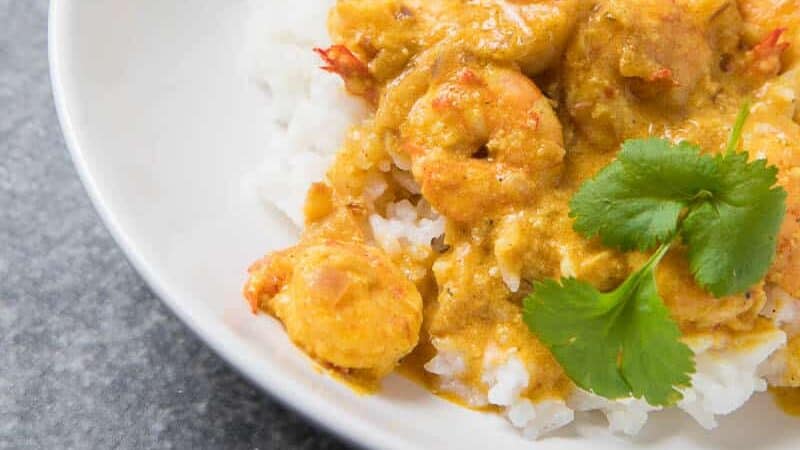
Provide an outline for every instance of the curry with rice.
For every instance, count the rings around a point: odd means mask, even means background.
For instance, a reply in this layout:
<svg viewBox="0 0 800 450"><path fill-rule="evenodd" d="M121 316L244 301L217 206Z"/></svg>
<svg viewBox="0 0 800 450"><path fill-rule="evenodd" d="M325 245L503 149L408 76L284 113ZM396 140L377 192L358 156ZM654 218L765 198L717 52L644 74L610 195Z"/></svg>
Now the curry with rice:
<svg viewBox="0 0 800 450"><path fill-rule="evenodd" d="M533 405L567 401L578 389L606 399L641 398L654 407L678 405L702 368L698 348L735 352L757 346L770 335L787 342L771 354L766 376L785 410L797 414L800 382L800 218L800 5L797 0L338 0L329 13L328 26L334 46L317 50L327 70L340 75L348 92L370 105L371 116L351 128L324 180L310 186L305 206L305 229L297 246L270 253L251 267L244 293L254 312L264 311L280 320L294 343L327 370L361 389L377 390L381 379L396 369L438 394L469 407L500 409L510 405L492 400L492 361L518 361L527 375L513 394ZM443 225L434 239L386 239L380 226L399 216ZM575 359L594 347L577 348L600 316L609 322L600 340L616 343L610 360L582 366ZM664 345L665 362L637 356L634 336L652 346ZM580 298L616 303L594 315L581 316ZM684 180L695 192L684 200L665 196L677 191ZM635 202L637 211L620 219L620 214ZM635 320L664 333L655 337ZM709 266L712 253L723 269ZM682 369L673 374L661 363Z"/></svg>

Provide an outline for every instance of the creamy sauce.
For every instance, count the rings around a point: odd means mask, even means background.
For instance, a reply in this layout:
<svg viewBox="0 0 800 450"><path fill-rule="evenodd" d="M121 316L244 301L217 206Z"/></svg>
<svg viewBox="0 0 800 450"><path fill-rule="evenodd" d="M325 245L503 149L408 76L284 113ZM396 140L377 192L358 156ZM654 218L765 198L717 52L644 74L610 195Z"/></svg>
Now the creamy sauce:
<svg viewBox="0 0 800 450"><path fill-rule="evenodd" d="M421 342L413 352L401 360L397 368L398 373L417 384L430 390L436 389L436 376L424 369L424 365L434 357L436 353L435 348L428 343Z"/></svg>
<svg viewBox="0 0 800 450"><path fill-rule="evenodd" d="M352 130L322 183L310 191L306 208L307 225L300 245L287 251L285 267L251 275L251 302L282 319L296 343L319 360L374 370L330 370L340 379L362 392L372 392L401 356L397 371L435 394L466 407L464 400L439 388L440 379L423 368L443 348L456 350L466 366L457 379L476 393L486 393L484 373L488 356L499 354L498 365L513 355L527 367L531 383L521 395L530 399L567 398L573 385L545 346L532 335L522 320L521 301L535 281L572 275L606 291L614 288L647 259L647 254L617 252L574 232L568 204L576 189L611 161L625 139L653 136L692 141L709 153L723 151L738 109L748 97L762 96L743 134L743 147L780 168L778 183L789 192L789 213L780 237L777 261L767 280L800 297L800 257L794 253L800 230L795 220L800 213L800 130L784 94L797 80L790 78L783 87L775 78L782 71L780 54L764 50L763 34L787 23L765 22L751 0L742 8L756 24L746 22L739 10L726 2L635 0L598 1L562 0L552 3L551 13L511 14L489 2L393 0L339 0L331 13L329 26L335 46L324 53L332 70L341 74L350 93L366 98L375 114ZM676 246L657 269L659 292L685 336L711 336L733 348L754 345L775 325L758 316L766 300L764 281L741 294L718 299L696 286L683 248ZM388 249L373 236L369 221L403 201L420 211L434 209L448 220L439 250L424 243ZM323 278L327 302L305 302L303 295L290 296L282 285L295 271L304 276L328 262L333 242L347 242L350 255L339 276ZM363 286L347 299L362 308L349 310L351 320L341 320L341 286ZM797 390L774 390L778 402L789 412L800 410ZM370 286L381 285L384 303L369 302ZM320 292L316 277L297 287L297 292ZM410 307L397 310L396 292L403 292ZM547 69L547 75L538 88L531 79ZM524 13L528 2L505 2ZM378 332L389 324L395 326L388 338ZM752 35L754 24L766 30L757 37ZM794 15L788 19L800 30L800 18ZM495 24L488 29L473 27L478 23ZM765 52L750 52L758 43ZM418 297L405 283L414 283Z"/></svg>
<svg viewBox="0 0 800 450"><path fill-rule="evenodd" d="M425 370L424 365L436 355L436 350L428 341L420 343L416 349L402 360L396 369L397 373L441 398L462 407L478 411L487 412L495 412L500 409L490 405L479 407L469 404L465 400L454 393L440 390L438 376Z"/></svg>
<svg viewBox="0 0 800 450"><path fill-rule="evenodd" d="M800 417L800 388L785 388L771 387L770 390L777 405L787 414Z"/></svg>

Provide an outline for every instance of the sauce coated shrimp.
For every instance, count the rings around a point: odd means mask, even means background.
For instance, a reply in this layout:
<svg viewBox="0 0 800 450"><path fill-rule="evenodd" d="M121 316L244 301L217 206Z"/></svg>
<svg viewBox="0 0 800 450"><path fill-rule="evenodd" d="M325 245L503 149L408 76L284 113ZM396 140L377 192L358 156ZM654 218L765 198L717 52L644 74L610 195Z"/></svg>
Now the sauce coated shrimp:
<svg viewBox="0 0 800 450"><path fill-rule="evenodd" d="M448 218L460 222L474 222L510 206L524 204L537 196L537 191L554 185L560 176L564 154L562 130L549 101L531 81L515 68L496 65L472 63L448 68L439 67L427 90L412 106L405 121L400 127L401 148L410 157L412 172L419 183L423 194L433 207Z"/></svg>
<svg viewBox="0 0 800 450"><path fill-rule="evenodd" d="M692 10L673 1L653 0L608 0L598 3L588 21L580 27L565 54L564 68L565 107L577 126L593 144L605 150L615 150L624 139L648 135L647 125L658 121L667 115L680 117L691 103L692 95L698 91L702 93L713 71L718 71L719 50L735 47L739 37L714 30L735 27L738 17L735 6L716 11L696 4Z"/></svg>
<svg viewBox="0 0 800 450"><path fill-rule="evenodd" d="M334 240L324 240L319 242L303 243L295 247L269 255L251 267L249 280L243 292L253 308L266 310L282 321L290 338L310 355L322 363L347 371L356 370L369 379L376 380L389 373L403 356L409 353L417 344L422 321L422 300L414 284L407 279L379 249L363 243Z"/></svg>
<svg viewBox="0 0 800 450"><path fill-rule="evenodd" d="M321 69L329 72L338 74L344 82L346 90L353 95L364 97L368 102L373 103L376 101L377 91L376 81L370 73L368 67L359 59L346 47L342 45L334 45L326 49L316 48L314 50L322 59L325 65L321 66Z"/></svg>
<svg viewBox="0 0 800 450"><path fill-rule="evenodd" d="M368 67L371 74L380 82L386 82L399 73L411 58L426 48L446 39L485 59L503 63L517 63L529 76L538 73L552 66L558 59L575 24L580 16L579 11L587 2L579 0L365 0L339 0L329 15L329 29L335 43L348 48Z"/></svg>
<svg viewBox="0 0 800 450"><path fill-rule="evenodd" d="M768 82L766 100L775 105L780 106L793 117L795 122L800 123L800 111L798 99L800 92L800 0L740 0L740 5L745 25L744 41L752 47L750 72L762 77L778 74L778 78Z"/></svg>
<svg viewBox="0 0 800 450"><path fill-rule="evenodd" d="M783 47L781 58L784 67L788 69L794 68L800 60L800 0L739 0L739 8L745 21L744 36L747 45L754 46L770 42L770 37L780 37L780 40L775 39L775 44ZM774 36L778 30L782 30L778 36Z"/></svg>
<svg viewBox="0 0 800 450"><path fill-rule="evenodd" d="M765 158L778 168L778 183L787 191L785 219L778 237L777 254L772 267L766 278L794 297L800 297L800 126L788 116L777 113L767 104L756 104L743 133L742 140L743 148L750 150L753 158Z"/></svg>
<svg viewBox="0 0 800 450"><path fill-rule="evenodd" d="M524 73L531 75L539 73L553 65L559 57L580 15L580 11L589 3L581 0L487 0L469 1L459 0L447 2L452 15L450 19L456 24L465 45L472 52L484 58L500 62L512 62L518 64Z"/></svg>
<svg viewBox="0 0 800 450"><path fill-rule="evenodd" d="M392 0L338 0L329 13L328 26L331 36L336 44L346 47L365 63L372 75L378 80L385 81L400 72L410 58L416 54L427 41L434 40L430 26L425 26L430 20L426 10L418 1Z"/></svg>
<svg viewBox="0 0 800 450"><path fill-rule="evenodd" d="M381 378L393 370L401 358L411 352L418 342L422 321L422 298L416 286L382 250L369 242L365 233L362 214L343 204L328 184L316 183L309 190L305 207L306 227L299 245L269 254L251 266L244 294L254 312L263 310L278 318L283 324L289 337L312 358L347 375L364 387L372 387ZM349 204L354 200L345 194L344 202Z"/></svg>

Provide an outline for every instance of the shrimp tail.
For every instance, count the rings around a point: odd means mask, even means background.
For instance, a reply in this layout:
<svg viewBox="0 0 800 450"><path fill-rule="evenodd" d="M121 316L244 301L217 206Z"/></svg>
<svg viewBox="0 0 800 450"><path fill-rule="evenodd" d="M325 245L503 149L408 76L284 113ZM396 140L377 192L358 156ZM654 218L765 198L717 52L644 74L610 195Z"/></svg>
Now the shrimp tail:
<svg viewBox="0 0 800 450"><path fill-rule="evenodd" d="M785 28L777 28L771 32L760 42L753 47L747 54L747 64L746 69L749 75L762 80L770 78L778 74L781 69L781 57L785 50L790 46L790 42L781 42L780 39L787 29Z"/></svg>
<svg viewBox="0 0 800 450"><path fill-rule="evenodd" d="M313 49L322 59L325 64L319 68L328 72L337 74L344 80L346 90L353 95L360 96L364 98L372 104L376 104L377 98L377 84L366 64L362 61L347 48L343 45L333 45L326 49L318 48Z"/></svg>
<svg viewBox="0 0 800 450"><path fill-rule="evenodd" d="M244 296L248 302L254 315L263 308L269 309L269 301L278 294L289 281L292 274L292 267L285 250L284 252L278 252L268 255L257 261L248 269L249 277L243 291Z"/></svg>

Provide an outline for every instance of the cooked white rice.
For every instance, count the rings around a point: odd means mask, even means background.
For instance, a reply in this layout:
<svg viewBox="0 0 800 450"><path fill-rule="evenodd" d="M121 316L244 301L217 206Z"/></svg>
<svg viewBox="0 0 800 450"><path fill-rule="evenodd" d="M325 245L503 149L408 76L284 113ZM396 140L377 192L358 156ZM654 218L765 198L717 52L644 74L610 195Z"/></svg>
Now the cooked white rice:
<svg viewBox="0 0 800 450"><path fill-rule="evenodd" d="M388 205L385 217L374 213L369 218L369 222L377 242L390 255L398 253L409 245L430 249L432 240L444 233L445 227L444 218L433 212L424 200L417 205L413 205L407 199ZM421 257L428 257L427 253Z"/></svg>
<svg viewBox="0 0 800 450"><path fill-rule="evenodd" d="M322 179L350 125L365 117L367 112L362 102L347 95L338 77L319 70L319 61L310 49L327 46L326 13L335 0L301 0L292 2L255 2L251 38L253 46L253 81L262 87L271 112L271 140L266 147L265 163L248 178L264 203L280 210L299 227L303 224L302 208L308 185ZM490 404L502 407L510 423L531 440L574 421L574 411L600 411L605 414L612 432L635 435L644 427L650 413L657 410L641 400L627 399L611 401L577 389L567 401L551 400L535 404L520 396L530 382L529 372L512 348L503 349L493 345L486 349L482 377L486 391L477 391L458 380L467 368L463 356L446 341L434 340L438 353L424 368L440 378L440 390L456 394L474 407ZM738 352L715 348L713 341L700 340L690 343L696 354L697 368L692 387L683 391L684 400L678 405L707 429L717 426L716 416L728 414L739 408L755 393L766 389L765 377L778 380L785 363L779 350L786 343L786 333L776 331L764 336L760 344ZM403 246L429 249L431 240L444 232L444 221L422 201L418 206L403 200L390 206L384 215L373 214L369 220L378 244L390 253L400 251ZM764 314L780 323L800 325L800 303L783 293L773 290ZM400 155L392 155L396 168L390 173L396 182L413 193L419 189L407 172L410 163ZM518 268L502 266L500 272L513 292L520 286ZM372 194L376 197L387 187L377 181ZM571 272L570 260L565 254L563 272Z"/></svg>
<svg viewBox="0 0 800 450"><path fill-rule="evenodd" d="M520 395L529 384L529 372L520 359L515 356L516 348L502 349L491 343L485 351L482 380L487 390L486 394L474 392L457 378L466 370L463 358L456 349L438 342L433 342L439 352L424 368L439 376L442 390L460 395L473 407L488 404L504 407L505 413L513 425L521 429L525 437L534 438L572 422L575 411L600 411L606 415L610 432L637 435L646 423L650 413L660 410L639 399L608 400L577 388L567 401L547 401L535 405ZM766 391L767 384L762 374L762 364L786 342L786 333L777 330L764 333L756 339L757 344L740 350L716 349L712 339L697 339L690 343L696 357L697 372L692 377L692 387L682 391L684 398L677 406L692 417L703 427L710 430L717 426L716 416L730 414L743 405L754 393Z"/></svg>
<svg viewBox="0 0 800 450"><path fill-rule="evenodd" d="M245 180L254 186L264 203L276 208L288 217L300 228L303 223L302 211L307 189L310 184L322 179L349 127L367 115L367 109L363 102L346 94L338 77L319 69L320 61L312 48L328 46L329 42L326 30L327 11L335 0L301 0L290 2L273 2L253 1L254 14L250 29L250 54L252 58L251 78L263 91L271 113L270 128L271 140L266 147L265 163Z"/></svg>
<svg viewBox="0 0 800 450"><path fill-rule="evenodd" d="M764 392L767 388L767 381L761 376L759 367L778 349L786 344L786 333L776 330L763 333L758 337L758 343L741 350L716 349L712 340L699 340L689 343L696 355L696 372L692 378L692 387L682 391L684 398L678 406L689 414L703 427L710 430L717 426L716 416L730 414L742 406L755 392Z"/></svg>
<svg viewBox="0 0 800 450"><path fill-rule="evenodd" d="M516 355L516 349L503 350L495 345L490 345L486 350L484 356L482 381L488 388L487 394L488 404L504 407L505 414L513 426L518 427L526 438L535 439L545 433L562 427L574 421L574 411L566 405L563 400L546 400L536 404L521 396L522 392L528 387L530 379L529 373L524 364Z"/></svg>
<svg viewBox="0 0 800 450"><path fill-rule="evenodd" d="M432 343L437 350L437 355L430 360L423 368L429 372L439 376L439 390L443 392L455 394L472 407L482 407L489 404L487 396L482 392L474 389L461 381L460 376L466 371L467 367L465 360L460 351L453 346L450 342L444 339L434 339Z"/></svg>

